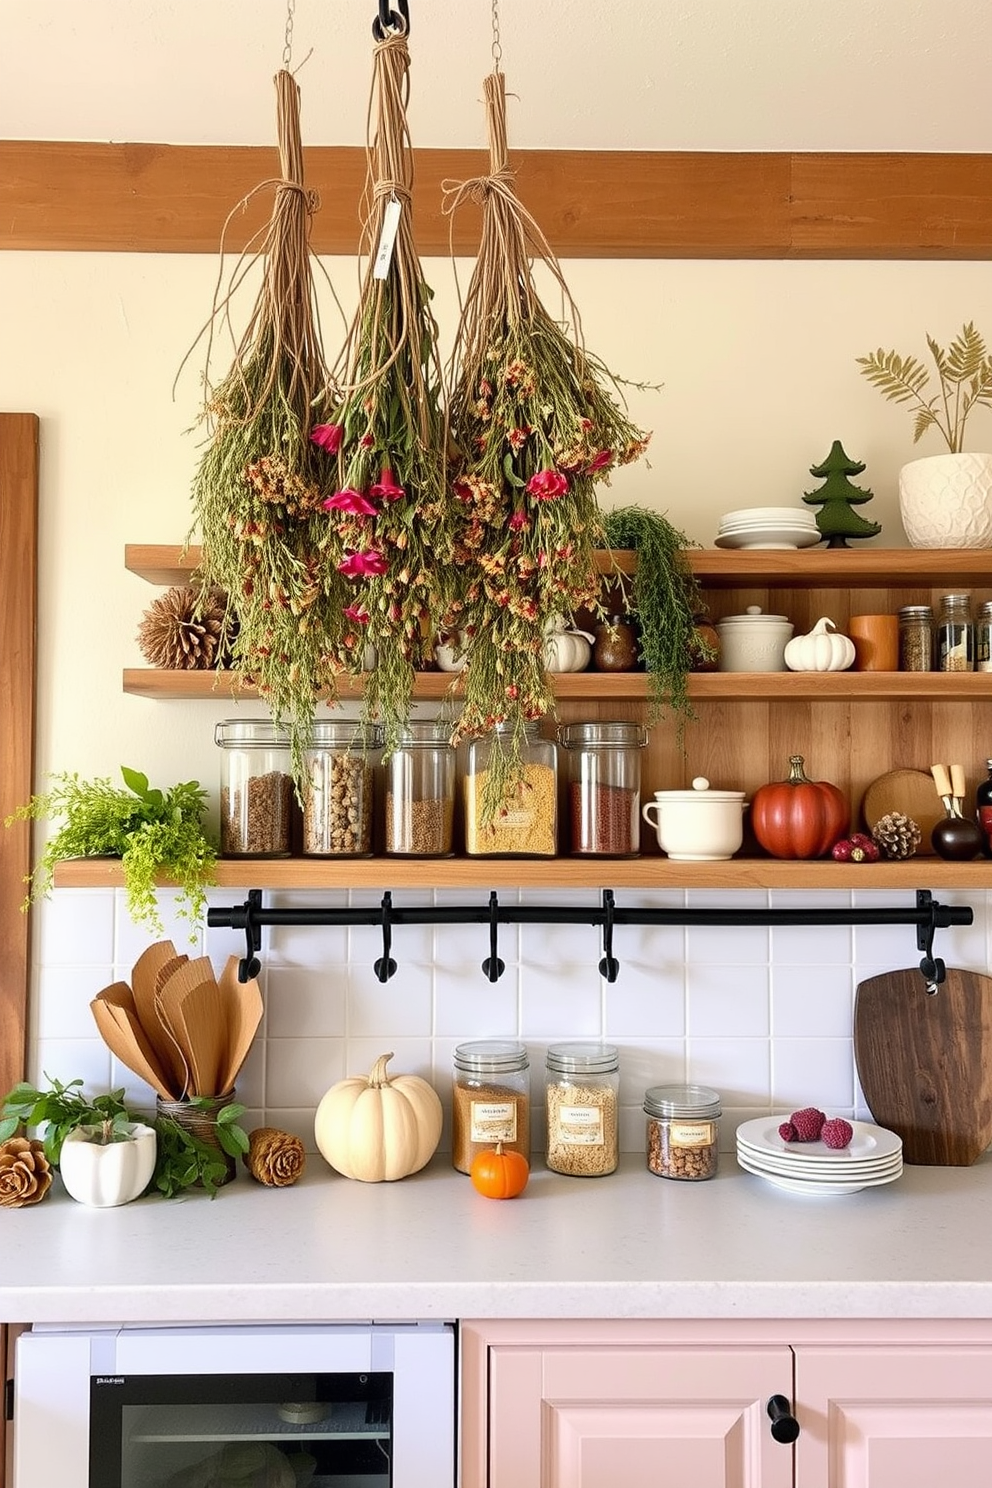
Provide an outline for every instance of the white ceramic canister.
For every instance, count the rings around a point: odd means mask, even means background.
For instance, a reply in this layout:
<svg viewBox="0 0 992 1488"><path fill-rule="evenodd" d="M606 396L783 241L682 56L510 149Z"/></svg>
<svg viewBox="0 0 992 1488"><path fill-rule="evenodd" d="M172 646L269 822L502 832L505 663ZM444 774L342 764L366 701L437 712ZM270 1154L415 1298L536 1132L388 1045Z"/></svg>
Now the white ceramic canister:
<svg viewBox="0 0 992 1488"><path fill-rule="evenodd" d="M658 791L642 808L642 816L655 827L659 846L671 859L690 861L715 861L729 859L742 846L745 791L710 789L706 777L697 777L689 790Z"/></svg>
<svg viewBox="0 0 992 1488"><path fill-rule="evenodd" d="M784 655L786 645L793 635L795 625L784 615L765 614L758 605L751 605L743 614L726 617L716 622L716 629L720 638L719 670L730 672L773 672L786 670Z"/></svg>

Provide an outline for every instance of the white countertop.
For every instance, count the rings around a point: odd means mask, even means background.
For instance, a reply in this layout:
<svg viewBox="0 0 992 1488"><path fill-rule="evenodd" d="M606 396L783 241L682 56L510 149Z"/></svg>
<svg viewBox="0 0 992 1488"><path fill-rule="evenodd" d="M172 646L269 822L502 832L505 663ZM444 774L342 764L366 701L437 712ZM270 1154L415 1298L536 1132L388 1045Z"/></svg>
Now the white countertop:
<svg viewBox="0 0 992 1488"><path fill-rule="evenodd" d="M167 1201L155 1195L108 1211L85 1208L57 1190L37 1207L0 1211L0 1322L196 1322L448 1318L992 1318L992 1155L970 1168L907 1167L897 1183L842 1197L807 1198L785 1192L739 1170L732 1155L723 1154L717 1178L701 1183L674 1182L648 1174L641 1157L626 1156L618 1173L603 1179L566 1178L537 1167L523 1196L505 1203L485 1199L440 1156L421 1173L393 1184L346 1181L312 1156L304 1180L286 1190L260 1187L242 1173L212 1201L200 1194Z"/></svg>

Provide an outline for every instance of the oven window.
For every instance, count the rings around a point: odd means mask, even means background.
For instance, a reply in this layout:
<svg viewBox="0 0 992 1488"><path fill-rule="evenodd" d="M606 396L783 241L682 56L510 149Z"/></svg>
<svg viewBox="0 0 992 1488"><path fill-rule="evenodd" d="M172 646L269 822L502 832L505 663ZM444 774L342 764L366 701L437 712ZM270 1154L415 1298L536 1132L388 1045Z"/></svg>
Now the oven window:
<svg viewBox="0 0 992 1488"><path fill-rule="evenodd" d="M360 1374L335 1373L222 1375L98 1376L91 1383L90 1488L389 1488L393 1481L391 1439L393 1374L388 1372Z"/></svg>

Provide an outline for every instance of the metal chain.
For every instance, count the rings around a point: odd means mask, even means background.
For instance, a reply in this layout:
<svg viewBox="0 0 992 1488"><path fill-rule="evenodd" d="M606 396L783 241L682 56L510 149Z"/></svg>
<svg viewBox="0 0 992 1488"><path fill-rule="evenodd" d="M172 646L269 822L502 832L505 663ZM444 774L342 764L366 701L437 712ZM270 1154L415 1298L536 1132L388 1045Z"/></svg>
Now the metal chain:
<svg viewBox="0 0 992 1488"><path fill-rule="evenodd" d="M492 20L492 54L494 65L494 70L498 72L501 70L502 52L500 34L499 7L498 0L492 0L491 10Z"/></svg>
<svg viewBox="0 0 992 1488"><path fill-rule="evenodd" d="M283 65L286 70L290 70L294 21L296 0L287 0L287 11L284 38Z"/></svg>

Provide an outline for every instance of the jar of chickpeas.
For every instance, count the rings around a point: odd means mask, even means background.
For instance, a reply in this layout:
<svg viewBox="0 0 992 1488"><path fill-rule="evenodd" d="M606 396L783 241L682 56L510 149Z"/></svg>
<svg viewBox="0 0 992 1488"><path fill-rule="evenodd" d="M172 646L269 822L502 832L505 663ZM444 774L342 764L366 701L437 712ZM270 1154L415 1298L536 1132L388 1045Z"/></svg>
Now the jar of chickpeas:
<svg viewBox="0 0 992 1488"><path fill-rule="evenodd" d="M678 1180L699 1181L716 1176L718 1160L718 1118L721 1113L721 1099L716 1091L706 1086L691 1084L650 1087L645 1093L644 1110L647 1116L647 1169L656 1175Z"/></svg>
<svg viewBox="0 0 992 1488"><path fill-rule="evenodd" d="M381 757L383 732L380 726L337 720L321 720L314 723L305 759L305 776L303 786L303 854L309 856L369 857L373 850L372 833L375 772Z"/></svg>

